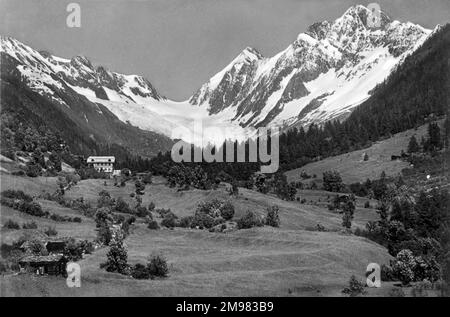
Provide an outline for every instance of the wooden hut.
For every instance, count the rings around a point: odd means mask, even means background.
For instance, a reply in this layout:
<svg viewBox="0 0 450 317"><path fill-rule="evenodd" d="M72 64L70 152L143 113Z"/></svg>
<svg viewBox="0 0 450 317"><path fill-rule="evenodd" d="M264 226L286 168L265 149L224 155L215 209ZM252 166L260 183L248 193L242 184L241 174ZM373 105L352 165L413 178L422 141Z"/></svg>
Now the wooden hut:
<svg viewBox="0 0 450 317"><path fill-rule="evenodd" d="M51 275L66 275L66 265L68 261L63 255L59 254L52 254L48 255L32 255L26 256L19 260L19 265L21 269L26 271L31 272L42 275L46 274Z"/></svg>

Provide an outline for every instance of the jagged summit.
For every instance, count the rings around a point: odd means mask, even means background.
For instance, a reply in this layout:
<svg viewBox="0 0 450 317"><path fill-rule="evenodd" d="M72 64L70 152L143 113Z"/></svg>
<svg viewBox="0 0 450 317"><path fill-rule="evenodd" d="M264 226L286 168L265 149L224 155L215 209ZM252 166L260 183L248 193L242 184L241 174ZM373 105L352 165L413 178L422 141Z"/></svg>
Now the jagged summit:
<svg viewBox="0 0 450 317"><path fill-rule="evenodd" d="M203 105L209 109L210 115L226 111L234 114L230 119L244 126L258 126L270 124L284 124L300 120L305 123L318 122L341 116L366 99L373 88L387 77L393 68L422 43L431 31L413 23L394 21L384 12L380 13L379 28L368 22L371 17L371 11L363 5L356 5L351 7L335 20L313 23L305 32L298 35L295 41L284 50L270 58L264 58L260 55L246 54L242 53L225 68L216 74L191 97L189 103L196 105ZM246 60L245 68L239 64Z"/></svg>
<svg viewBox="0 0 450 317"><path fill-rule="evenodd" d="M59 98L61 90L69 90L87 99L95 104L104 106L121 120L146 130L150 130L170 135L173 127L185 123L190 119L201 118L206 125L231 127L237 136L248 129L269 125L289 126L296 124L306 125L344 117L357 106L370 97L371 91L389 75L402 61L425 41L432 32L415 23L393 20L382 11L380 27L372 27L368 21L371 13L369 9L361 5L351 7L334 20L317 22L308 27L306 31L299 34L289 46L272 57L265 57L253 47L246 47L226 66L207 81L185 102L174 102L160 95L148 80L139 75L126 75L111 71L101 66L96 67L84 56L76 56L70 59L60 58L48 52L39 52L10 37L1 36L1 53L11 65L11 71L20 74L21 80L38 93L58 101L62 105L70 106L65 99Z"/></svg>

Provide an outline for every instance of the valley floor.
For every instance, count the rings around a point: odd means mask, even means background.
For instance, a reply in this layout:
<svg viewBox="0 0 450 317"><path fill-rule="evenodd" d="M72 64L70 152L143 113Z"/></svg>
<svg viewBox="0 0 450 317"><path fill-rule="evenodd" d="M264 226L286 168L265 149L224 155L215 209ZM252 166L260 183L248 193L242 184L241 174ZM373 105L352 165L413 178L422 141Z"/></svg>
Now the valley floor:
<svg viewBox="0 0 450 317"><path fill-rule="evenodd" d="M144 206L153 200L158 208L170 208L179 216L191 215L200 201L214 197L232 199L238 218L248 209L262 213L266 213L266 206L276 204L280 206L281 228L263 227L224 233L211 233L205 230L177 228L173 229L149 230L140 218L132 227L131 233L125 241L129 263L145 262L149 254L160 252L167 258L170 270L168 279L137 280L102 270L98 267L106 258L107 248L100 248L80 261L82 281L82 288L68 288L64 278L23 274L0 276L2 296L230 296L342 296L341 291L347 284L352 273L364 281L365 269L370 262L388 263L390 258L386 249L366 239L345 233L341 229L341 215L330 212L320 202L326 201L327 193L319 191L302 191L298 194L308 199L308 203L288 202L250 190L241 189L238 198L231 198L223 187L213 191L194 190L179 192L164 185L164 179L156 177L153 185L147 185L143 199ZM59 236L73 236L91 240L95 238L95 224L92 219L84 218L82 223L60 223L23 214L2 205L1 223L11 218L20 223L33 219L40 227L55 226ZM112 196L131 200L129 195L134 189L134 184L129 183L123 188L115 187L108 179L106 187L103 180L84 180L65 194L72 199L82 197L95 204L99 192L104 189L110 192ZM23 189L36 196L43 190L57 189L54 179L18 177L2 174L2 190L8 188ZM376 215L374 210L362 208L362 199L356 212L355 225L362 226ZM12 230L1 228L2 243L11 243L27 230ZM62 207L53 202L39 200L44 208L58 214L73 214L73 210ZM329 232L315 231L315 226L320 222ZM370 290L376 296L381 290Z"/></svg>

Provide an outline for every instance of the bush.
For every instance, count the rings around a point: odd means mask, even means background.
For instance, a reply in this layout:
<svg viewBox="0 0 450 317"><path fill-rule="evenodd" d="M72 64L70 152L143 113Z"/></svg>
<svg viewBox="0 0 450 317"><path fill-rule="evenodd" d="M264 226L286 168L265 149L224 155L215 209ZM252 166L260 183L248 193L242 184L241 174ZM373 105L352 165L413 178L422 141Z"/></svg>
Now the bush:
<svg viewBox="0 0 450 317"><path fill-rule="evenodd" d="M136 180L135 185L136 190L135 191L137 195L143 195L144 193L145 187L145 183L142 182L138 180Z"/></svg>
<svg viewBox="0 0 450 317"><path fill-rule="evenodd" d="M349 281L349 286L345 288L344 289L342 292L343 293L353 297L360 295L364 295L366 293L364 289L365 285L361 282L357 280L357 278L353 275L352 275Z"/></svg>
<svg viewBox="0 0 450 317"><path fill-rule="evenodd" d="M149 220L148 222L147 220L147 225L148 229L156 230L159 229L159 226L156 220Z"/></svg>
<svg viewBox="0 0 450 317"><path fill-rule="evenodd" d="M40 165L32 163L27 163L26 167L26 171L25 172L28 177L36 177L41 175L42 169Z"/></svg>
<svg viewBox="0 0 450 317"><path fill-rule="evenodd" d="M176 219L178 218L174 213L170 212L166 213L162 221L161 220L161 225L168 228L174 228L176 225Z"/></svg>
<svg viewBox="0 0 450 317"><path fill-rule="evenodd" d="M131 276L136 279L148 279L150 278L150 274L146 266L142 264L138 263L131 268Z"/></svg>
<svg viewBox="0 0 450 317"><path fill-rule="evenodd" d="M43 211L41 207L38 203L34 202L28 203L29 202L24 202L20 205L19 210L21 211L31 215L39 217L43 217L48 215L48 212Z"/></svg>
<svg viewBox="0 0 450 317"><path fill-rule="evenodd" d="M214 225L214 218L212 217L208 214L200 212L196 212L192 220L191 224L191 228L195 228L204 229L204 228L208 229L213 227Z"/></svg>
<svg viewBox="0 0 450 317"><path fill-rule="evenodd" d="M119 197L116 202L114 209L116 212L123 213L133 214L133 212L129 205L120 197Z"/></svg>
<svg viewBox="0 0 450 317"><path fill-rule="evenodd" d="M151 201L148 207L148 209L150 212L154 210L155 208L155 204L152 202Z"/></svg>
<svg viewBox="0 0 450 317"><path fill-rule="evenodd" d="M228 201L224 202L220 208L220 213L222 218L226 220L231 220L233 217L235 213L235 210L233 205Z"/></svg>
<svg viewBox="0 0 450 317"><path fill-rule="evenodd" d="M160 217L164 218L166 214L171 213L171 210L170 209L166 209L162 208L160 209L156 209L155 212L160 215Z"/></svg>
<svg viewBox="0 0 450 317"><path fill-rule="evenodd" d="M10 219L6 221L4 225L5 228L10 229L16 230L20 229L20 225L16 222Z"/></svg>
<svg viewBox="0 0 450 317"><path fill-rule="evenodd" d="M368 201L367 200L364 204L364 208L371 208L370 202Z"/></svg>
<svg viewBox="0 0 450 317"><path fill-rule="evenodd" d="M263 224L259 216L255 213L249 210L248 210L245 215L241 218L237 220L237 225L238 229L249 229L249 228L262 226Z"/></svg>
<svg viewBox="0 0 450 317"><path fill-rule="evenodd" d="M400 251L397 255L396 259L392 266L393 271L396 277L401 281L403 285L407 285L414 280L414 269L416 265L416 261L415 258L410 250L405 249L405 250Z"/></svg>
<svg viewBox="0 0 450 317"><path fill-rule="evenodd" d="M28 222L23 224L22 227L24 229L37 229L38 227L36 223L37 222L31 221L33 222Z"/></svg>
<svg viewBox="0 0 450 317"><path fill-rule="evenodd" d="M136 209L136 214L138 217L142 217L142 218L146 217L149 213L147 210L147 208L143 206L138 206Z"/></svg>
<svg viewBox="0 0 450 317"><path fill-rule="evenodd" d="M102 190L99 194L99 197L97 201L97 208L108 207L112 207L114 204L114 199L112 199L110 195L106 190Z"/></svg>
<svg viewBox="0 0 450 317"><path fill-rule="evenodd" d="M199 213L206 214L212 217L217 217L221 215L221 211L220 209L224 202L216 198L209 201L203 201L198 204L196 211L196 213Z"/></svg>
<svg viewBox="0 0 450 317"><path fill-rule="evenodd" d="M57 231L56 231L55 227L47 227L47 229L43 232L48 236L55 236L57 235Z"/></svg>
<svg viewBox="0 0 450 317"><path fill-rule="evenodd" d="M30 202L34 199L29 195L20 190L16 190L8 189L9 190L2 191L1 196L6 198L24 200L22 201Z"/></svg>
<svg viewBox="0 0 450 317"><path fill-rule="evenodd" d="M169 271L166 259L161 255L152 255L149 260L148 264L147 265L147 269L150 275L160 277L167 277Z"/></svg>
<svg viewBox="0 0 450 317"><path fill-rule="evenodd" d="M279 227L280 226L279 211L279 207L277 206L271 206L273 207L268 207L267 215L265 220L265 224L269 226L275 227Z"/></svg>
<svg viewBox="0 0 450 317"><path fill-rule="evenodd" d="M179 226L183 228L190 228L192 224L194 217L192 216L186 216L188 217L183 217L180 219Z"/></svg>
<svg viewBox="0 0 450 317"><path fill-rule="evenodd" d="M152 184L152 175L151 173L147 173L143 176L142 181L145 184Z"/></svg>
<svg viewBox="0 0 450 317"><path fill-rule="evenodd" d="M334 192L341 192L344 186L340 175L337 171L325 171L323 174L323 185L325 190L327 191Z"/></svg>
<svg viewBox="0 0 450 317"><path fill-rule="evenodd" d="M70 261L77 261L81 259L84 251L84 245L77 242L75 239L71 238L67 243L64 249L63 255Z"/></svg>
<svg viewBox="0 0 450 317"><path fill-rule="evenodd" d="M395 280L394 275L394 273L391 267L387 265L383 264L381 266L381 281L386 281L384 282L393 281Z"/></svg>
<svg viewBox="0 0 450 317"><path fill-rule="evenodd" d="M2 196L1 201L0 201L2 205L5 205L12 208L31 215L39 217L44 217L48 216L48 212L42 210L41 206L37 203L33 202L28 202L24 200L19 200L17 199L15 200L3 197Z"/></svg>
<svg viewBox="0 0 450 317"><path fill-rule="evenodd" d="M99 266L109 272L115 272L123 274L126 274L128 269L127 258L127 252L123 244L123 237L116 235L114 239L111 240L110 244L110 248L107 254L107 261Z"/></svg>

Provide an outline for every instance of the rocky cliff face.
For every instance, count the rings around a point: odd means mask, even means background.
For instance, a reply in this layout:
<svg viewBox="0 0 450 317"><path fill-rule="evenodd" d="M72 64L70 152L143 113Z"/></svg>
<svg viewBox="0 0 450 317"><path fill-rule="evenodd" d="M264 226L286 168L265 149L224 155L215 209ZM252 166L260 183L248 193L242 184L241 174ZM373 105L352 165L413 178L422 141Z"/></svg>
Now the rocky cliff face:
<svg viewBox="0 0 450 317"><path fill-rule="evenodd" d="M109 137L98 131L95 135L126 142L114 129L110 121L114 120L126 126L169 136L175 127L182 125L191 128L188 122L200 118L205 126L225 128L234 132L228 138L241 137L256 127L275 125L286 127L314 123L321 123L331 119L344 117L370 96L373 89L387 78L392 70L423 43L431 31L409 22L405 23L393 20L382 12L379 27L370 27L371 12L363 6L355 6L350 8L337 20L319 22L312 25L284 50L270 58L263 57L257 50L247 47L226 67L215 75L185 102L174 102L160 95L148 80L138 75L125 75L113 72L103 67L94 67L86 57L78 56L71 59L60 58L43 51L37 51L13 38L1 37L2 79L17 82L51 103L60 110L93 130L107 129Z"/></svg>
<svg viewBox="0 0 450 317"><path fill-rule="evenodd" d="M319 122L340 116L367 98L371 89L384 80L405 55L409 54L426 38L430 31L411 23L403 23L392 20L382 12L379 27L373 28L368 21L371 17L371 12L363 6L354 6L349 9L339 18L332 22L326 21L316 23L310 26L306 32L301 34L288 48L271 58L264 58L255 49L247 48L224 69L213 77L192 96L189 102L195 105L207 105L210 113L215 114L227 108L235 108L235 114L232 120L237 120L242 126L257 126L276 123L280 124L301 121L305 123Z"/></svg>

